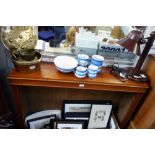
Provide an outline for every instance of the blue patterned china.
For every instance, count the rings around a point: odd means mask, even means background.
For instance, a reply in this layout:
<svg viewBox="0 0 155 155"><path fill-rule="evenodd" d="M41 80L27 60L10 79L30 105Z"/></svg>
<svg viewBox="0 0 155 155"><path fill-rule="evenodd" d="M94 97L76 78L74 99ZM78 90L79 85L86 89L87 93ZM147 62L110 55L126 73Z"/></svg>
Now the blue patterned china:
<svg viewBox="0 0 155 155"><path fill-rule="evenodd" d="M87 68L82 66L78 66L76 69L75 74L76 77L81 78L85 77L87 72Z"/></svg>
<svg viewBox="0 0 155 155"><path fill-rule="evenodd" d="M91 60L91 64L92 64L99 67L100 66L102 66L104 59L104 57L99 55L93 55Z"/></svg>
<svg viewBox="0 0 155 155"><path fill-rule="evenodd" d="M96 66L91 64L91 65L88 66L88 73L87 73L89 78L96 78L98 71L98 67Z"/></svg>
<svg viewBox="0 0 155 155"><path fill-rule="evenodd" d="M82 66L87 66L89 63L89 56L85 54L78 54L77 59L79 65Z"/></svg>

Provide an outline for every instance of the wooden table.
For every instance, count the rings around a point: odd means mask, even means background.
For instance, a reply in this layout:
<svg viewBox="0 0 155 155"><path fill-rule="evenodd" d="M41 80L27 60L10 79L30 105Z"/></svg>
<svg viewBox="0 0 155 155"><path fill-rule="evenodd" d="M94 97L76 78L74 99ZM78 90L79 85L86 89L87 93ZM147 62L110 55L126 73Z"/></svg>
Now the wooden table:
<svg viewBox="0 0 155 155"><path fill-rule="evenodd" d="M63 99L63 91L68 90L70 94L69 96L75 96L74 99L78 97L83 93L86 99L87 93L90 100L94 94L94 99L111 99L122 107L127 110L118 111L119 124L121 128L125 128L127 124L130 120L135 110L143 96L149 87L147 83L139 83L131 81L122 82L115 77L105 68L99 73L95 79L86 78L80 79L75 77L73 73L69 73L65 74L60 72L56 70L55 66L51 63L40 63L40 70L36 72L29 74L21 73L14 70L11 73L8 78L12 87L15 104L15 108L17 112L17 115L19 119L20 127L23 128L24 126L23 115L22 102L26 102L23 104L27 104L27 99L29 98L30 103L30 97L22 99L22 87L26 87L33 88L37 91L39 89L48 88L47 95L50 88L50 89L54 88L53 94L54 93L59 95L57 98L60 98L61 95ZM41 96L44 91L37 96ZM29 93L26 90L24 94ZM47 94L44 94L45 99ZM61 93L58 92L62 89ZM89 95L88 92L92 92ZM40 102L38 100L34 102ZM29 91L30 92L30 88Z"/></svg>

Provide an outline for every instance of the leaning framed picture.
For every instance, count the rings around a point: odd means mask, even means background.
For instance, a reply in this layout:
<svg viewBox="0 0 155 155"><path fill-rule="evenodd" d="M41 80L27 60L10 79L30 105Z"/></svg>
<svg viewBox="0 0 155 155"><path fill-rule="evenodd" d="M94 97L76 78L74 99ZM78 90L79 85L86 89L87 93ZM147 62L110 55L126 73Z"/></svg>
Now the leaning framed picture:
<svg viewBox="0 0 155 155"><path fill-rule="evenodd" d="M55 119L51 119L50 122L50 129L56 129L56 122L59 120Z"/></svg>
<svg viewBox="0 0 155 155"><path fill-rule="evenodd" d="M69 120L71 121L56 121L56 129L83 129L84 127L84 122L80 121L73 121Z"/></svg>
<svg viewBox="0 0 155 155"><path fill-rule="evenodd" d="M106 128L108 125L109 121L111 117L112 109L112 105L110 104L93 104L91 108L91 111L89 120L88 125L88 129L97 129Z"/></svg>
<svg viewBox="0 0 155 155"><path fill-rule="evenodd" d="M28 128L31 129L43 129L50 128L50 123L51 119L55 119L56 117L56 116L54 113L53 115L49 115L35 118L28 120L27 119Z"/></svg>

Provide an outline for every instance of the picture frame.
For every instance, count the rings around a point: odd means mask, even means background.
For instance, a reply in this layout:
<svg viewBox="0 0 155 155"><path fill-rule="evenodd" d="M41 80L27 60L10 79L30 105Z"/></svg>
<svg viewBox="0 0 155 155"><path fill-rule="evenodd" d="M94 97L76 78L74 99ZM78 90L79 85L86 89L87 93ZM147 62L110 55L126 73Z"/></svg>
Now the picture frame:
<svg viewBox="0 0 155 155"><path fill-rule="evenodd" d="M88 129L102 129L107 128L109 122L111 117L112 109L112 104L93 104L91 108L91 111L89 120L88 125Z"/></svg>
<svg viewBox="0 0 155 155"><path fill-rule="evenodd" d="M64 119L67 120L83 120L88 121L89 120L90 112L88 113L81 112L83 113L81 113L77 112L79 113L73 112L68 112L64 115Z"/></svg>
<svg viewBox="0 0 155 155"><path fill-rule="evenodd" d="M68 102L67 100L67 102L65 101L64 111L65 113L68 112L90 112L91 108L91 103L86 103L83 101L84 102L80 101L81 102L77 101L72 101Z"/></svg>
<svg viewBox="0 0 155 155"><path fill-rule="evenodd" d="M109 122L108 129L120 129L119 125L115 116L113 112L112 113L111 118Z"/></svg>
<svg viewBox="0 0 155 155"><path fill-rule="evenodd" d="M40 117L35 118L28 120L27 121L27 127L30 129L45 129L48 128L46 129L50 128L50 123L51 119L56 119L56 115L54 114L52 115L48 115Z"/></svg>
<svg viewBox="0 0 155 155"><path fill-rule="evenodd" d="M109 104L113 103L109 100L64 100L64 109L63 111L64 115L64 119L67 120L86 120L88 121L90 116L90 112L91 110L92 104Z"/></svg>
<svg viewBox="0 0 155 155"><path fill-rule="evenodd" d="M50 122L50 129L56 129L56 122L60 120L57 119L51 119Z"/></svg>
<svg viewBox="0 0 155 155"><path fill-rule="evenodd" d="M58 129L84 129L84 122L82 121L75 121L72 120L68 121L56 121L55 128Z"/></svg>

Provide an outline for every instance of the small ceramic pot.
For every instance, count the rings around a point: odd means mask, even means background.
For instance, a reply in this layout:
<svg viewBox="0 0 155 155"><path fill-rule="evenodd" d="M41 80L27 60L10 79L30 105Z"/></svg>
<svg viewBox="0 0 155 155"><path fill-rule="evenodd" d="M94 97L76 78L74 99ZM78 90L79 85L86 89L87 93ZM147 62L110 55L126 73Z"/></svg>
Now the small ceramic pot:
<svg viewBox="0 0 155 155"><path fill-rule="evenodd" d="M92 74L97 74L98 70L98 67L96 66L91 64L91 65L88 66L88 72Z"/></svg>
<svg viewBox="0 0 155 155"><path fill-rule="evenodd" d="M99 67L102 66L104 59L104 57L99 55L93 55L91 60L91 64L92 64Z"/></svg>
<svg viewBox="0 0 155 155"><path fill-rule="evenodd" d="M98 71L98 67L94 65L92 65L92 64L88 66L88 77L91 78L96 78Z"/></svg>
<svg viewBox="0 0 155 155"><path fill-rule="evenodd" d="M87 66L89 63L89 56L85 54L78 54L77 59L79 65L82 66Z"/></svg>
<svg viewBox="0 0 155 155"><path fill-rule="evenodd" d="M76 77L81 78L85 77L87 72L87 68L82 66L78 66L76 69L75 74Z"/></svg>

